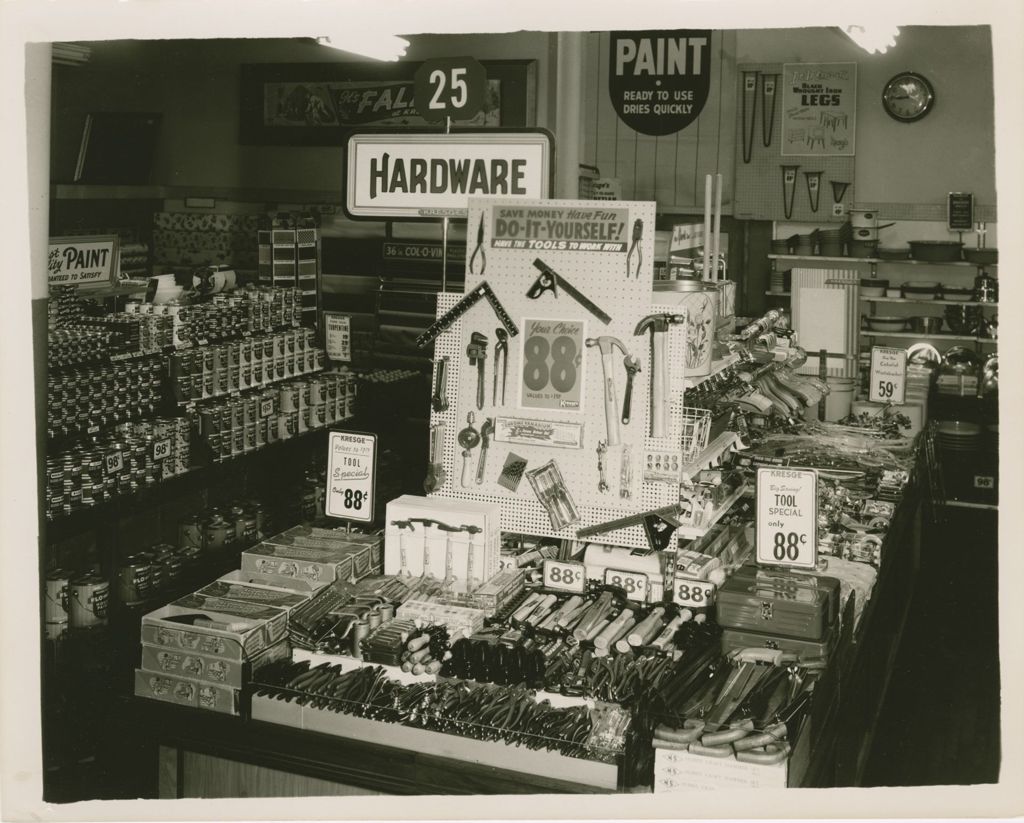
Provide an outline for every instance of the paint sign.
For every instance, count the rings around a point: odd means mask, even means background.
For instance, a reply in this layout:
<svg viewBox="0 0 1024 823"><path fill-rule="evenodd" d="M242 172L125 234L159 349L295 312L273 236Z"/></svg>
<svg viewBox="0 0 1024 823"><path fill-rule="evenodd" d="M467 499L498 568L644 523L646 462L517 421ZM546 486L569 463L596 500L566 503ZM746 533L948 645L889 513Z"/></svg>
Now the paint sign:
<svg viewBox="0 0 1024 823"><path fill-rule="evenodd" d="M873 402L903 404L905 400L907 353L907 349L874 346L871 351L871 358L869 392L869 400Z"/></svg>
<svg viewBox="0 0 1024 823"><path fill-rule="evenodd" d="M784 67L782 82L782 142L781 155L786 156L855 156L857 63L786 63Z"/></svg>
<svg viewBox="0 0 1024 823"><path fill-rule="evenodd" d="M48 286L74 285L83 288L102 288L111 286L116 282L118 270L118 238L115 234L77 237L52 237L49 242L48 261Z"/></svg>
<svg viewBox="0 0 1024 823"><path fill-rule="evenodd" d="M642 134L657 136L675 133L685 128L695 121L703 109L709 95L711 71L711 30L649 30L645 31L619 31L610 33L609 74L608 87L612 105L620 119L629 127Z"/></svg>
<svg viewBox="0 0 1024 823"><path fill-rule="evenodd" d="M327 469L327 489L325 511L327 516L362 522L371 522L374 518L376 467L376 435L352 432L331 431L329 435Z"/></svg>
<svg viewBox="0 0 1024 823"><path fill-rule="evenodd" d="M351 319L349 315L325 312L324 317L325 344L326 356L329 360L341 362L351 362Z"/></svg>
<svg viewBox="0 0 1024 823"><path fill-rule="evenodd" d="M467 217L469 196L494 196L545 200L550 194L552 142L549 133L534 130L518 132L439 134L352 134L346 144L346 212L353 218L416 218Z"/></svg>
<svg viewBox="0 0 1024 823"><path fill-rule="evenodd" d="M520 404L522 408L570 411L580 411L583 391L584 371L582 367L585 335L584 321L571 319L525 319L520 363L522 363Z"/></svg>
<svg viewBox="0 0 1024 823"><path fill-rule="evenodd" d="M492 248L626 253L630 238L627 209L603 208L576 208L497 206L492 209L491 244Z"/></svg>

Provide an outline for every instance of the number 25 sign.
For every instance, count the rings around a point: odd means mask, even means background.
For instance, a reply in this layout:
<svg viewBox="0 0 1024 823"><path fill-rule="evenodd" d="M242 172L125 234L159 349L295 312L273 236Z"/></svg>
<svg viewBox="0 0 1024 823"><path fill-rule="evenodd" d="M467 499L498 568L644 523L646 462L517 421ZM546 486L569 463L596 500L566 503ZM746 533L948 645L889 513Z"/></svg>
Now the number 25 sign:
<svg viewBox="0 0 1024 823"><path fill-rule="evenodd" d="M483 103L487 80L486 71L478 61L470 57L432 59L424 62L417 70L414 76L414 100L418 113L429 122L438 122L447 117L463 120L471 119L480 109Z"/></svg>

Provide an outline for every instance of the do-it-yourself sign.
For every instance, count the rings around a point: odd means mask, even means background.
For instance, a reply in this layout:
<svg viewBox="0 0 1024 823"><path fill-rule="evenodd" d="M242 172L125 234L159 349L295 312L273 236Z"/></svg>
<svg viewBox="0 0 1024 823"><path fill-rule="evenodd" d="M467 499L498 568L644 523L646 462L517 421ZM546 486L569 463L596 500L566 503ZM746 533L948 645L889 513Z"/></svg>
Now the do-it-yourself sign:
<svg viewBox="0 0 1024 823"><path fill-rule="evenodd" d="M467 216L467 199L472 196L496 196L529 199L546 198L550 194L552 139L547 132L534 130L518 132L435 134L404 133L395 135L353 133L346 142L346 211L350 217L405 219Z"/></svg>
<svg viewBox="0 0 1024 823"><path fill-rule="evenodd" d="M781 102L782 110L782 140L781 155L786 156L851 156L855 155L856 91L857 65L852 63L818 63L784 64L783 70Z"/></svg>
<svg viewBox="0 0 1024 823"><path fill-rule="evenodd" d="M111 286L117 280L118 258L118 238L115 234L73 237L51 237L49 242L48 261L48 282L49 286L75 285L81 288L98 288Z"/></svg>
<svg viewBox="0 0 1024 823"><path fill-rule="evenodd" d="M817 560L817 475L815 471L777 468L758 468L756 482L756 560L763 565L815 568Z"/></svg>
<svg viewBox="0 0 1024 823"><path fill-rule="evenodd" d="M374 518L376 467L376 435L352 432L330 431L329 436L327 462L327 482L325 512L327 516L362 522L371 522Z"/></svg>
<svg viewBox="0 0 1024 823"><path fill-rule="evenodd" d="M905 400L907 357L907 349L874 346L871 351L869 398L871 402L903 404Z"/></svg>
<svg viewBox="0 0 1024 823"><path fill-rule="evenodd" d="M626 252L629 239L628 210L613 208L564 208L510 205L495 207L492 214L491 247L498 248L593 252Z"/></svg>
<svg viewBox="0 0 1024 823"><path fill-rule="evenodd" d="M706 103L710 88L711 30L649 30L645 31L619 31L610 33L609 74L608 90L613 107L621 120L632 129L643 134L655 136L665 135L680 131L696 120Z"/></svg>

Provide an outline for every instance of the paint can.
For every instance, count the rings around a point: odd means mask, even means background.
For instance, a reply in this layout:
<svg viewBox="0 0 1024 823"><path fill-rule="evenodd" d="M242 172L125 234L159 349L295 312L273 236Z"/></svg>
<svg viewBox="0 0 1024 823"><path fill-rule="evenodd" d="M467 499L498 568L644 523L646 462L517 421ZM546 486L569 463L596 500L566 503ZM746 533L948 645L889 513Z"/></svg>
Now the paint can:
<svg viewBox="0 0 1024 823"><path fill-rule="evenodd" d="M68 590L70 579L70 572L59 568L48 573L45 582L45 626L47 639L61 639L67 632L69 619L68 610Z"/></svg>
<svg viewBox="0 0 1024 823"><path fill-rule="evenodd" d="M119 601L127 605L133 605L145 600L151 593L151 567L147 559L140 555L133 555L126 558L117 571L117 589Z"/></svg>
<svg viewBox="0 0 1024 823"><path fill-rule="evenodd" d="M69 582L69 625L72 630L96 628L107 625L107 613L109 601L109 584L98 575L88 573Z"/></svg>

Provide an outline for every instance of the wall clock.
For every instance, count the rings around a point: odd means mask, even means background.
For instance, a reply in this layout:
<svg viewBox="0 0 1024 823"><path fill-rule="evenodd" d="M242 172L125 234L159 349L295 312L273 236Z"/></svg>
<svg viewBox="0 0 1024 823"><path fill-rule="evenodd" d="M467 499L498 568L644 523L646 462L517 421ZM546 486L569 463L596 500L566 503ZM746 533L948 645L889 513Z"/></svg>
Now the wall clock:
<svg viewBox="0 0 1024 823"><path fill-rule="evenodd" d="M932 109L935 99L934 89L930 81L920 74L908 71L899 73L889 80L882 93L882 100L885 111L897 121L907 123L920 120Z"/></svg>

